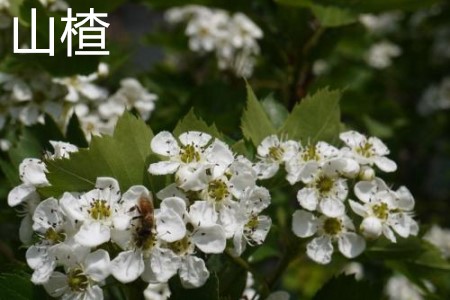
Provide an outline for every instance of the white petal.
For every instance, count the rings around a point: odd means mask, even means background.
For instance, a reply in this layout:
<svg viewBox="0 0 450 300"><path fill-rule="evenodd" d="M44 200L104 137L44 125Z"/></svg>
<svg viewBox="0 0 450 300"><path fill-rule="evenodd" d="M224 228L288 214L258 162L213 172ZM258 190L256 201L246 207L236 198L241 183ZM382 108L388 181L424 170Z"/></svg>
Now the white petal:
<svg viewBox="0 0 450 300"><path fill-rule="evenodd" d="M207 145L207 143L211 140L211 136L210 135L203 132L193 131L187 131L189 132L182 133L179 137L180 142L184 145L193 145L199 147L203 147Z"/></svg>
<svg viewBox="0 0 450 300"><path fill-rule="evenodd" d="M373 201L375 198L375 194L379 191L379 187L376 180L372 180L374 181L361 181L355 184L354 189L355 194L361 201L365 203Z"/></svg>
<svg viewBox="0 0 450 300"><path fill-rule="evenodd" d="M129 249L129 245L134 242L133 239L133 234L134 234L132 230L119 230L111 229L111 241L112 241L118 245L121 249Z"/></svg>
<svg viewBox="0 0 450 300"><path fill-rule="evenodd" d="M166 208L166 209L158 211L156 215L156 223L157 237L167 242L173 242L182 239L186 234L186 228L185 223L182 218L179 214L175 212L175 210Z"/></svg>
<svg viewBox="0 0 450 300"><path fill-rule="evenodd" d="M327 264L331 262L331 260L333 252L333 247L330 238L326 236L323 236L315 238L307 245L307 255L313 260L318 263L323 264Z"/></svg>
<svg viewBox="0 0 450 300"><path fill-rule="evenodd" d="M337 176L343 174L343 175L348 177L353 178L357 176L360 170L360 166L355 160L348 158L336 158L331 160L330 160L326 163L325 164L323 168L324 172L329 176Z"/></svg>
<svg viewBox="0 0 450 300"><path fill-rule="evenodd" d="M395 232L401 236L401 237L406 238L410 235L410 230L412 218L407 215L404 213L394 213L396 214L391 214L388 219L388 224L393 228Z"/></svg>
<svg viewBox="0 0 450 300"><path fill-rule="evenodd" d="M240 229L242 230L238 230L233 237L233 244L234 248L232 250L232 254L236 256L240 256L245 250L246 248L247 242L243 234L243 228Z"/></svg>
<svg viewBox="0 0 450 300"><path fill-rule="evenodd" d="M372 148L377 156L384 156L389 154L389 150L387 147L379 138L375 137L370 137L368 140L368 141L372 146Z"/></svg>
<svg viewBox="0 0 450 300"><path fill-rule="evenodd" d="M156 163L152 163L149 167L148 171L150 174L157 175L162 175L171 174L175 173L178 169L180 165L180 163L171 161L163 161Z"/></svg>
<svg viewBox="0 0 450 300"><path fill-rule="evenodd" d="M37 206L33 215L33 230L37 231L44 234L46 230L52 227L57 231L63 224L63 217L60 211L58 201L54 198L49 198L39 203L39 205Z"/></svg>
<svg viewBox="0 0 450 300"><path fill-rule="evenodd" d="M176 274L176 273L180 267L181 263L181 258L174 253L168 249L156 248L158 249L154 249L152 255L150 259L150 265L151 269L155 276L157 281L162 282L167 282L172 276ZM144 272L142 279L147 281Z"/></svg>
<svg viewBox="0 0 450 300"><path fill-rule="evenodd" d="M309 237L315 234L317 230L317 223L316 218L312 213L302 210L298 210L293 214L292 225L292 229L295 235L302 238Z"/></svg>
<svg viewBox="0 0 450 300"><path fill-rule="evenodd" d="M345 207L344 203L340 200L330 198L326 198L322 200L321 200L319 204L320 209L323 214L329 217L337 217L342 216L345 212Z"/></svg>
<svg viewBox="0 0 450 300"><path fill-rule="evenodd" d="M201 227L196 230L192 236L192 240L197 247L204 253L221 253L225 250L226 242L225 233L223 229L220 225L213 225L206 227Z"/></svg>
<svg viewBox="0 0 450 300"><path fill-rule="evenodd" d="M110 272L110 258L108 252L104 250L100 249L87 255L87 256L84 262L84 270L85 274L95 281L100 282L104 280L109 276Z"/></svg>
<svg viewBox="0 0 450 300"><path fill-rule="evenodd" d="M358 215L363 217L367 216L367 210L364 206L357 202L352 200L349 200L350 207L352 208L353 212L354 212Z"/></svg>
<svg viewBox="0 0 450 300"><path fill-rule="evenodd" d="M252 188L248 187L245 191L241 199L241 205L245 207L246 211L250 214L258 214L270 205L271 197L269 191L263 187L256 186Z"/></svg>
<svg viewBox="0 0 450 300"><path fill-rule="evenodd" d="M207 171L210 170L209 166L203 163L193 164L187 165L180 167L176 174L176 178L180 188L186 191L199 191L205 189L207 186L209 178Z"/></svg>
<svg viewBox="0 0 450 300"><path fill-rule="evenodd" d="M50 296L55 297L59 297L67 291L69 290L69 287L67 282L68 280L67 276L65 274L58 272L54 272L50 277L49 281L43 285L46 291Z"/></svg>
<svg viewBox="0 0 450 300"><path fill-rule="evenodd" d="M210 226L216 224L218 219L218 214L215 210L214 206L211 202L203 201L196 201L190 206L189 213L190 221L194 227L206 226Z"/></svg>
<svg viewBox="0 0 450 300"><path fill-rule="evenodd" d="M383 226L383 233L385 237L389 239L392 243L396 243L396 238L394 233L385 223Z"/></svg>
<svg viewBox="0 0 450 300"><path fill-rule="evenodd" d="M304 183L309 183L314 180L315 176L315 174L319 171L320 167L319 163L315 161L309 161L300 167L298 178Z"/></svg>
<svg viewBox="0 0 450 300"><path fill-rule="evenodd" d="M257 154L262 157L267 157L269 154L270 148L275 147L279 147L280 143L280 142L277 136L275 135L270 135L264 139L258 147L257 150Z"/></svg>
<svg viewBox="0 0 450 300"><path fill-rule="evenodd" d="M173 197L177 197L182 199L185 201L187 201L187 197L186 196L181 190L177 188L177 184L176 183L172 183L161 190L156 194L156 197L161 200L163 200L166 198Z"/></svg>
<svg viewBox="0 0 450 300"><path fill-rule="evenodd" d="M20 178L24 183L29 184L36 186L45 186L50 185L46 177L45 172L47 172L46 165L41 160L32 158L28 158L23 160L19 166Z"/></svg>
<svg viewBox="0 0 450 300"><path fill-rule="evenodd" d="M304 188L300 190L299 190L297 194L297 199L300 205L304 208L308 210L313 211L317 208L318 202L317 194L315 189L311 188Z"/></svg>
<svg viewBox="0 0 450 300"><path fill-rule="evenodd" d="M378 218L374 217L366 217L368 218L364 218L360 226L360 229L362 233L366 238L371 239L375 239L379 237L382 233L383 229L383 226L381 222Z"/></svg>
<svg viewBox="0 0 450 300"><path fill-rule="evenodd" d="M323 158L328 159L338 156L340 153L340 151L335 147L325 142L318 142L315 147L316 147L316 150Z"/></svg>
<svg viewBox="0 0 450 300"><path fill-rule="evenodd" d="M121 197L119 184L117 180L113 178L109 177L98 177L96 181L96 185L95 186L98 191L99 189L99 194L98 194L96 199L102 199L107 200L111 203L110 204L120 201L120 195Z"/></svg>
<svg viewBox="0 0 450 300"><path fill-rule="evenodd" d="M128 251L120 252L118 256L114 258L111 262L111 274L119 281L123 283L127 283L131 282L135 280L143 273L144 269L144 264L142 255L141 251L130 250Z"/></svg>
<svg viewBox="0 0 450 300"><path fill-rule="evenodd" d="M84 223L74 237L76 242L84 246L89 247L95 247L100 245L110 240L110 228L98 222L90 222L88 223Z"/></svg>
<svg viewBox="0 0 450 300"><path fill-rule="evenodd" d="M365 250L366 244L364 239L360 236L352 232L346 232L348 233L344 233L339 237L338 242L338 247L340 251L345 257L349 258L353 258L359 255Z"/></svg>
<svg viewBox="0 0 450 300"><path fill-rule="evenodd" d="M39 196L36 192L36 187L30 184L22 184L20 185L15 187L9 192L7 202L8 200L8 205L12 207L16 206L26 201L27 199L32 198L39 198Z"/></svg>
<svg viewBox="0 0 450 300"><path fill-rule="evenodd" d="M404 186L401 186L396 192L398 196L397 207L405 211L409 211L413 210L415 203L414 199L412 195L408 189Z"/></svg>
<svg viewBox="0 0 450 300"><path fill-rule="evenodd" d="M365 136L355 131L346 131L348 132L344 132L339 135L340 138L344 143L353 148L361 145L366 143L366 141L367 141Z"/></svg>
<svg viewBox="0 0 450 300"><path fill-rule="evenodd" d="M216 139L208 148L206 155L206 160L213 164L212 177L216 178L224 174L225 170L233 163L234 159L233 153L232 153L227 144L221 141Z"/></svg>
<svg viewBox="0 0 450 300"><path fill-rule="evenodd" d="M85 217L80 207L80 199L74 197L71 193L65 192L60 200L60 205L61 209L68 218L73 222L76 220L80 221L84 221Z"/></svg>
<svg viewBox="0 0 450 300"><path fill-rule="evenodd" d="M85 291L83 300L102 300L103 298L103 291L98 285L94 285L87 288L87 290ZM78 300L77 298L76 300Z"/></svg>
<svg viewBox="0 0 450 300"><path fill-rule="evenodd" d="M207 269L203 260L197 257L193 256L187 256L181 265L179 273L180 279L182 284L184 288L196 288L201 287L205 283L209 276L209 272Z"/></svg>
<svg viewBox="0 0 450 300"><path fill-rule="evenodd" d="M254 169L257 175L258 179L268 179L273 177L278 172L279 168L279 164L275 162L267 162L261 161L257 163L256 163L254 167Z"/></svg>
<svg viewBox="0 0 450 300"><path fill-rule="evenodd" d="M171 133L166 131L162 131L155 136L154 137L151 142L151 148L154 153L165 156L174 156L179 154L180 150L180 149L177 142Z"/></svg>
<svg viewBox="0 0 450 300"><path fill-rule="evenodd" d="M385 172L393 172L397 170L397 166L395 162L385 157L376 157L374 162L379 169Z"/></svg>
<svg viewBox="0 0 450 300"><path fill-rule="evenodd" d="M170 209L174 210L179 216L183 218L183 217L186 213L186 201L181 198L174 196L173 197L169 197L164 199L161 203L160 206L161 210Z"/></svg>
<svg viewBox="0 0 450 300"><path fill-rule="evenodd" d="M168 300L171 294L169 287L167 283L150 283L144 291L144 296L145 300Z"/></svg>

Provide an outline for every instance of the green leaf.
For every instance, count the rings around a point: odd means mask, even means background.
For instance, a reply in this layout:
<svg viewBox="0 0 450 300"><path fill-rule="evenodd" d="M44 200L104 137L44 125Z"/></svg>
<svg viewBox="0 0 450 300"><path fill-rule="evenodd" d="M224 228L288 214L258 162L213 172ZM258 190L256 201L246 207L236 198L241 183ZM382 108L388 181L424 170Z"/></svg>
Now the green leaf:
<svg viewBox="0 0 450 300"><path fill-rule="evenodd" d="M181 134L187 131L192 131L192 130L205 132L217 138L222 139L222 135L214 124L210 126L206 122L200 118L196 116L192 108L184 117L184 118L180 120L174 130L173 129L173 133L177 138Z"/></svg>
<svg viewBox="0 0 450 300"><path fill-rule="evenodd" d="M332 6L312 5L311 4L311 8L314 14L319 20L322 26L329 27L337 27L347 25L353 23L357 21L358 14L352 12L347 9L344 9Z"/></svg>
<svg viewBox="0 0 450 300"><path fill-rule="evenodd" d="M15 273L0 273L0 299L28 300L33 299L47 299L45 293L41 287L34 286L31 281L30 275L27 274L22 271L15 270Z"/></svg>
<svg viewBox="0 0 450 300"><path fill-rule="evenodd" d="M175 276L169 280L169 285L171 293L170 300L183 300L187 299L198 300L219 300L219 282L217 277L215 273L212 273L206 282L202 287L193 289L187 289L183 288L180 281L179 276Z"/></svg>
<svg viewBox="0 0 450 300"><path fill-rule="evenodd" d="M268 136L276 133L276 130L265 111L261 103L257 99L251 87L246 82L247 92L247 105L243 113L241 121L241 127L243 134L246 139L251 140L256 147L260 144L262 140Z"/></svg>
<svg viewBox="0 0 450 300"><path fill-rule="evenodd" d="M269 118L272 123L276 128L280 128L289 114L288 110L279 102L274 99L273 95L268 95L265 99L261 101L261 103L265 111Z"/></svg>
<svg viewBox="0 0 450 300"><path fill-rule="evenodd" d="M40 191L43 195L49 197L49 196L58 197L63 193L67 191L86 191L93 188L97 177L104 176L112 177L118 180L122 191L126 190L133 185L143 184L148 186L150 182L150 176L147 171L148 166L147 162L151 154L150 145L150 141L153 136L151 129L140 119L138 119L129 113L125 113L118 121L113 136L93 136L89 149L81 149L76 153L72 153L69 159L49 160L46 161L48 172L47 177L52 186L40 189Z"/></svg>
<svg viewBox="0 0 450 300"><path fill-rule="evenodd" d="M326 88L316 92L313 96L308 96L295 106L280 131L282 134L286 134L289 139L300 140L313 143L320 141L332 142L337 140L340 128L340 114L339 101L341 97L341 93L336 90L331 91Z"/></svg>
<svg viewBox="0 0 450 300"><path fill-rule="evenodd" d="M363 294L365 300L378 300L382 298L382 290L375 287L367 281L363 280L357 281L353 276L341 275L330 280L316 293L312 300L346 299L344 300L360 300Z"/></svg>

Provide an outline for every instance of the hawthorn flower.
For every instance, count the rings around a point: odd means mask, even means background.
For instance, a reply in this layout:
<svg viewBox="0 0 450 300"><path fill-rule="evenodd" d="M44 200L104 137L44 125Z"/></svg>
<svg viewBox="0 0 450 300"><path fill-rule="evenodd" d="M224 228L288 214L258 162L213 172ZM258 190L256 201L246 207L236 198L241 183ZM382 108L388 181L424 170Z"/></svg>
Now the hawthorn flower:
<svg viewBox="0 0 450 300"><path fill-rule="evenodd" d="M196 201L187 211L185 202L182 198L172 197L163 200L156 216L158 237L166 242L166 247L178 256L181 260L168 260L164 267L169 269L178 271L182 285L187 288L193 288L202 286L206 281L209 276L209 272L206 268L204 261L201 258L194 256L196 248L205 253L221 253L224 251L226 244L225 232L221 226L217 224L218 215L213 206L204 201Z"/></svg>
<svg viewBox="0 0 450 300"><path fill-rule="evenodd" d="M110 240L111 234L111 227L118 222L116 215L121 203L119 202L121 194L117 180L107 177L99 177L96 182L95 189L76 197L72 194L68 193L64 194L60 201L61 209L73 224L80 223L81 225L78 231L74 236L75 241L84 246L89 247L96 247Z"/></svg>
<svg viewBox="0 0 450 300"><path fill-rule="evenodd" d="M88 254L76 264L66 267L66 274L56 271L52 273L48 282L43 285L48 294L53 297L62 297L62 299L103 300L103 292L100 286L110 273L110 259L107 251L101 249Z"/></svg>
<svg viewBox="0 0 450 300"><path fill-rule="evenodd" d="M271 197L268 190L262 187L249 188L245 190L244 194L238 203L226 206L223 211L220 219L226 232L231 232L231 237L233 237L233 254L237 256L241 255L246 248L247 244L252 246L259 245L263 243L270 229L272 222L269 216L261 215L260 214L263 210L269 206Z"/></svg>
<svg viewBox="0 0 450 300"><path fill-rule="evenodd" d="M441 227L437 225L433 225L427 232L424 236L423 238L427 241L436 246L441 252L443 257L447 259L450 257L450 230L446 228L441 228Z"/></svg>
<svg viewBox="0 0 450 300"><path fill-rule="evenodd" d="M67 222L59 206L58 200L53 198L49 198L39 203L36 208L33 217L33 229L37 234L39 238L39 242L27 248L26 257L28 265L34 270L31 281L36 284L46 283L57 265L62 263L67 264L75 260L88 253L89 249L74 242L72 235L75 229Z"/></svg>
<svg viewBox="0 0 450 300"><path fill-rule="evenodd" d="M378 69L384 69L390 66L392 63L393 58L400 56L403 50L397 45L387 41L383 41L375 44L370 47L366 54L365 58L367 63L372 67Z"/></svg>
<svg viewBox="0 0 450 300"><path fill-rule="evenodd" d="M393 230L402 237L406 238L411 235L417 235L418 231L418 224L412 217L412 211L414 207L414 198L406 187L402 186L396 191L391 191L381 179L377 178L372 181L361 181L356 184L354 188L355 194L362 203L350 200L349 202L352 209L355 213L364 218L360 226L363 235L369 238L377 238L382 234L395 244L396 240Z"/></svg>
<svg viewBox="0 0 450 300"><path fill-rule="evenodd" d="M337 157L340 155L340 151L336 147L332 146L325 142L319 142L315 144L309 144L304 146L299 144L297 152L286 162L286 168L287 174L286 178L289 182L292 185L309 177L322 165L329 160Z"/></svg>
<svg viewBox="0 0 450 300"><path fill-rule="evenodd" d="M152 111L154 110L157 97L155 94L150 93L141 85L139 81L133 78L126 78L120 81L121 88L106 101L100 104L98 108L99 112L102 117L107 119L119 117L127 109L135 108L144 120L148 120Z"/></svg>
<svg viewBox="0 0 450 300"><path fill-rule="evenodd" d="M152 198L150 192L143 186L132 186L129 190L124 193L121 200L121 206L116 217L115 225L111 235L112 240L124 251L120 252L111 262L111 272L114 277L122 283L126 283L134 281L140 276L146 281L150 281L165 282L176 273L177 269L172 270L168 267L164 267L166 260L175 261L180 259L171 251L160 247L160 242L156 235Z"/></svg>
<svg viewBox="0 0 450 300"><path fill-rule="evenodd" d="M371 137L367 138L363 135L355 131L348 131L340 134L340 138L347 146L341 150L345 156L348 156L356 160L359 164L371 166L375 164L379 169L385 172L393 172L398 168L395 162L385 156L389 154L389 150L381 140L375 137Z"/></svg>
<svg viewBox="0 0 450 300"><path fill-rule="evenodd" d="M205 188L209 176L215 177L223 174L227 167L234 161L234 157L228 146L219 140L215 140L207 147L212 138L209 134L196 131L189 131L180 135L179 138L181 144L180 146L171 133L164 131L157 134L151 141L151 148L153 152L162 156L168 157L169 160L151 164L149 168L149 173L157 175L172 174L176 172L176 178L180 188L187 190L197 191Z"/></svg>
<svg viewBox="0 0 450 300"><path fill-rule="evenodd" d="M299 190L297 194L297 199L300 205L307 210L312 211L317 210L330 217L336 217L343 214L345 210L344 202L348 194L348 188L347 179L339 176L334 163L339 163L339 160L335 160L321 168L317 165L311 164L310 166L313 171L310 177L304 179L305 187ZM317 171L313 169L317 167Z"/></svg>
<svg viewBox="0 0 450 300"><path fill-rule="evenodd" d="M144 291L144 298L147 300L168 300L171 294L168 283L150 283Z"/></svg>
<svg viewBox="0 0 450 300"><path fill-rule="evenodd" d="M293 141L288 141L282 142L276 135L272 135L265 138L257 148L257 153L261 161L255 165L255 169L258 175L258 179L265 179L273 177L277 172L279 168L279 165L291 159L297 150L299 145Z"/></svg>
<svg viewBox="0 0 450 300"><path fill-rule="evenodd" d="M363 252L366 245L365 241L362 237L355 233L355 228L350 218L344 213L339 216L331 217L324 215L317 217L312 213L304 210L298 210L293 214L292 229L295 235L302 238L307 238L313 236L317 236L307 244L307 255L313 260L321 264L328 264L331 260L334 249L333 242L337 242L339 251L347 258L354 258Z"/></svg>
<svg viewBox="0 0 450 300"><path fill-rule="evenodd" d="M52 154L48 154L49 158L54 159L68 158L70 157L70 153L78 152L78 147L70 143L59 141L50 141L50 143L54 149L54 153Z"/></svg>

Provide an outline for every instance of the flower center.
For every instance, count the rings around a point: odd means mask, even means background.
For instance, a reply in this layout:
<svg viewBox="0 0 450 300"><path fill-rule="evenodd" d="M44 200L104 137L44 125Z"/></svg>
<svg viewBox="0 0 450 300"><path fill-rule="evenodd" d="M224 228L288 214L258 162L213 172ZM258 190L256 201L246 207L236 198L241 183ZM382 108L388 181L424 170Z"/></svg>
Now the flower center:
<svg viewBox="0 0 450 300"><path fill-rule="evenodd" d="M54 244L58 244L59 243L64 242L65 238L66 238L65 234L61 233L59 233L52 227L50 227L45 233L44 238L49 241L50 241Z"/></svg>
<svg viewBox="0 0 450 300"><path fill-rule="evenodd" d="M199 151L198 153L193 145L186 145L181 149L180 158L183 163L190 163L194 161L200 161L200 156Z"/></svg>
<svg viewBox="0 0 450 300"><path fill-rule="evenodd" d="M106 200L100 200L98 199L91 202L91 209L87 211L89 212L91 217L96 220L105 219L109 218L111 215L111 209Z"/></svg>
<svg viewBox="0 0 450 300"><path fill-rule="evenodd" d="M360 155L368 158L373 156L373 147L371 143L367 142L365 144L361 145L355 149L358 154L360 154Z"/></svg>
<svg viewBox="0 0 450 300"><path fill-rule="evenodd" d="M318 191L322 194L326 194L330 192L332 190L334 183L334 181L330 178L326 176L320 176L316 182L316 187Z"/></svg>
<svg viewBox="0 0 450 300"><path fill-rule="evenodd" d="M245 226L246 228L252 232L255 231L259 224L259 222L258 217L254 215L254 216L251 217Z"/></svg>
<svg viewBox="0 0 450 300"><path fill-rule="evenodd" d="M142 227L138 227L134 235L134 238L135 246L144 250L149 250L153 248L154 245L155 247L156 242L156 238L151 229L144 228Z"/></svg>
<svg viewBox="0 0 450 300"><path fill-rule="evenodd" d="M68 285L72 291L74 291L78 292L86 290L89 285L89 281L88 277L84 274L82 269L78 268L74 268L76 269L71 270L68 275Z"/></svg>
<svg viewBox="0 0 450 300"><path fill-rule="evenodd" d="M324 230L326 234L334 236L335 235L341 232L342 228L342 224L340 220L336 218L327 218L324 223L323 226L323 230Z"/></svg>
<svg viewBox="0 0 450 300"><path fill-rule="evenodd" d="M281 147L277 146L274 146L269 148L269 157L276 161L281 161L284 153L284 151Z"/></svg>
<svg viewBox="0 0 450 300"><path fill-rule="evenodd" d="M168 244L168 246L175 254L179 255L183 255L187 253L188 253L191 248L191 242L187 236L184 237L184 238L178 241L173 242Z"/></svg>
<svg viewBox="0 0 450 300"><path fill-rule="evenodd" d="M377 204L372 207L373 212L376 217L382 220L386 220L389 214L389 209L387 204L385 203L379 203L381 204Z"/></svg>
<svg viewBox="0 0 450 300"><path fill-rule="evenodd" d="M229 196L229 194L228 187L224 181L220 180L214 180L209 183L208 188L208 195L213 199L218 202Z"/></svg>
<svg viewBox="0 0 450 300"><path fill-rule="evenodd" d="M316 161L320 160L320 158L316 151L316 149L315 145L310 145L306 146L301 154L302 159L305 161L315 160Z"/></svg>

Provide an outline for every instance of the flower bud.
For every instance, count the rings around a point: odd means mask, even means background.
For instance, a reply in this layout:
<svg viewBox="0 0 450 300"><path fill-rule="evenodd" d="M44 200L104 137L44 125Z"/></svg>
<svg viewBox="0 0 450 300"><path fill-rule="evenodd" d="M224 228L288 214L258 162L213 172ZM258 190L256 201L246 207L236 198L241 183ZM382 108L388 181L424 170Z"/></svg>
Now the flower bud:
<svg viewBox="0 0 450 300"><path fill-rule="evenodd" d="M360 229L362 233L366 238L371 239L375 239L379 237L381 235L382 231L382 226L381 222L378 218L374 217L366 217L362 222L360 226Z"/></svg>
<svg viewBox="0 0 450 300"><path fill-rule="evenodd" d="M375 177L375 173L374 169L368 166L362 166L360 170L359 176L360 180L366 181L370 181L374 179Z"/></svg>

